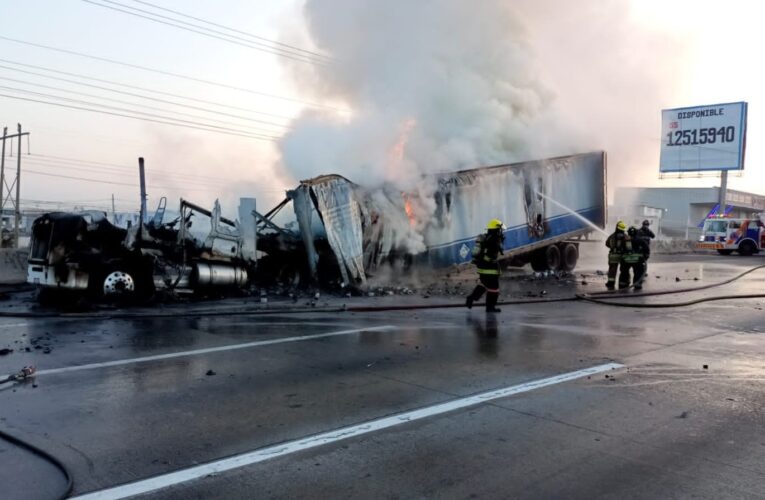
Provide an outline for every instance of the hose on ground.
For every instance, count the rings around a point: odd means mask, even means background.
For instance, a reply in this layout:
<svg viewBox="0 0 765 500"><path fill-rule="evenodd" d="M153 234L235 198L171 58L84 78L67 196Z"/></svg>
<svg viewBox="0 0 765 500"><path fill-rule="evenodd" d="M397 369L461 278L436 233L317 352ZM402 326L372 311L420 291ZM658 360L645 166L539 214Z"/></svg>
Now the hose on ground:
<svg viewBox="0 0 765 500"><path fill-rule="evenodd" d="M618 300L645 297L657 296L681 293L687 293L709 289L729 284L740 279L749 274L761 269L765 268L765 265L760 265L749 269L731 278L715 283L696 287L692 287L676 290L669 290L653 292L637 293L626 295L620 295L618 291L598 292L590 294L577 294L576 299L600 305L620 307L643 308L662 308L685 307L702 303L725 300L737 300L742 299L765 298L765 294L742 294L707 297L681 302L665 303L646 303L620 302ZM603 300L598 297L607 296L616 300Z"/></svg>
<svg viewBox="0 0 765 500"><path fill-rule="evenodd" d="M639 297L654 296L699 291L725 285L734 282L755 271L765 268L765 265L760 265L751 268L733 277L723 281L695 287L689 287L681 289L651 292L633 293L628 296L623 296L628 298ZM618 296L623 293L625 289L621 290L595 292L588 294L580 294L588 297L599 296Z"/></svg>
<svg viewBox="0 0 765 500"><path fill-rule="evenodd" d="M357 306L295 308L291 307L260 309L237 309L192 311L135 312L129 311L108 313L69 313L54 311L32 311L14 312L0 311L0 318L55 318L78 319L154 319L184 317L200 317L262 315L285 313L372 312L456 308L465 308L465 303L430 303L432 304L404 305ZM617 303L610 300L602 300L601 296L619 300L700 291L729 284L753 272L765 268L765 265L759 265L726 280L696 287L648 292L624 294L624 290L597 292L564 297L541 299L500 301L497 305L515 305L583 301L605 305L612 305L634 307L678 307L716 300L759 298L759 296L749 294L707 298L699 302L694 301L657 305L653 304ZM480 302L473 305L479 307Z"/></svg>
<svg viewBox="0 0 765 500"><path fill-rule="evenodd" d="M765 298L765 294L742 294L738 295L730 295L710 297L705 297L698 299L683 302L663 303L641 303L637 304L632 302L620 302L596 299L585 296L577 296L579 300L600 305L635 308L663 308L684 307L698 304L706 302L743 299Z"/></svg>
<svg viewBox="0 0 765 500"><path fill-rule="evenodd" d="M73 482L71 474L62 462L49 453L0 429L0 438L14 445L26 450L52 464L56 468L60 470L64 477L66 482L65 488L56 496L56 500L61 500L67 498L71 492L73 487Z"/></svg>

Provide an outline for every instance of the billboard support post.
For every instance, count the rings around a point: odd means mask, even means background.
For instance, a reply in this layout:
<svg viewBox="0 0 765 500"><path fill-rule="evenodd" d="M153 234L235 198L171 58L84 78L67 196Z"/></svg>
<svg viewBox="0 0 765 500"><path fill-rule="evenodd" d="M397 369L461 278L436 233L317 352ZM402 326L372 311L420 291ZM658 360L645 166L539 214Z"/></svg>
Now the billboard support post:
<svg viewBox="0 0 765 500"><path fill-rule="evenodd" d="M719 214L725 214L727 207L726 200L727 196L727 192L728 170L722 170L720 176L719 203Z"/></svg>

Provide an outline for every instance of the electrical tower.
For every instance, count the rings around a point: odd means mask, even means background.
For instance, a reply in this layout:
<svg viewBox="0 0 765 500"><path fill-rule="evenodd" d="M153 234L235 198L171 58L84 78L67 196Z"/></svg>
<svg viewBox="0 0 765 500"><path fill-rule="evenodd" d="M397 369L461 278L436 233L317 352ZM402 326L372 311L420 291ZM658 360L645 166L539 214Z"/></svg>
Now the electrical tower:
<svg viewBox="0 0 765 500"><path fill-rule="evenodd" d="M18 124L16 134L8 135L8 128L4 127L3 132L0 159L0 233L0 246L5 247L13 246L15 248L19 248L21 218L20 197L21 163L21 140L23 136L28 136L30 132L22 132L22 125ZM10 176L6 176L5 166L6 154L6 140L17 138L16 172L11 183L8 183ZM13 229L12 234L6 224L6 205L13 209ZM9 235L12 235L12 241L10 241Z"/></svg>

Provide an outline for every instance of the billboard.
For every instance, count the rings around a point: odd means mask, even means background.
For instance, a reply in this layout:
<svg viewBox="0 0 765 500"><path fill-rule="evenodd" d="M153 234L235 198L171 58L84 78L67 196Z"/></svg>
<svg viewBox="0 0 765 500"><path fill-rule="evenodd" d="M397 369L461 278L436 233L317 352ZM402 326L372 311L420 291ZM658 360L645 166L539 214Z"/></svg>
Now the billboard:
<svg viewBox="0 0 765 500"><path fill-rule="evenodd" d="M660 173L734 170L742 170L744 166L744 158L747 116L747 103L743 102L721 104L662 110L662 139L660 157Z"/></svg>

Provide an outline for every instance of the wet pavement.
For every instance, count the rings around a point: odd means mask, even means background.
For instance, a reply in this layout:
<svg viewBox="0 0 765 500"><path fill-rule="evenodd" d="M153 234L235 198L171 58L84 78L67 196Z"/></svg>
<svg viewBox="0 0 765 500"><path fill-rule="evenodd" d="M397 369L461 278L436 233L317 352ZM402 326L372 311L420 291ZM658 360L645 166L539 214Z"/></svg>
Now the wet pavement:
<svg viewBox="0 0 765 500"><path fill-rule="evenodd" d="M74 496L156 477L165 477L163 487L145 495L152 498L599 498L765 498L765 327L762 323L764 299L712 302L689 307L661 309L618 308L578 302L505 306L497 317L462 308L364 312L275 312L271 314L205 316L192 308L176 317L124 318L0 318L0 346L15 349L0 359L0 375L34 363L40 371L35 380L0 387L0 428L52 453L64 463L74 478ZM654 259L645 291L698 286L728 278L765 261L762 257L677 256ZM53 498L64 480L50 464L0 440L2 498ZM161 476L282 443L307 443L317 434L359 424L366 429L361 434L289 451L227 471L201 474L190 480ZM602 289L605 278L595 275L559 285L557 279L507 280L502 288L521 295L548 290L553 297ZM638 303L670 302L714 295L765 293L765 269L724 287L676 295L631 299ZM525 392L439 413L432 409L482 392L525 385ZM536 388L535 381L613 362L625 367ZM381 430L370 430L370 421L422 408L431 413ZM345 301L375 305L459 301L459 297L416 297Z"/></svg>

